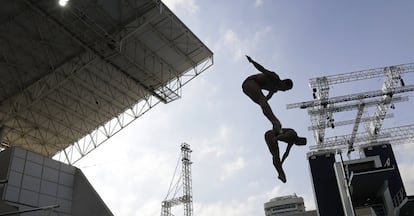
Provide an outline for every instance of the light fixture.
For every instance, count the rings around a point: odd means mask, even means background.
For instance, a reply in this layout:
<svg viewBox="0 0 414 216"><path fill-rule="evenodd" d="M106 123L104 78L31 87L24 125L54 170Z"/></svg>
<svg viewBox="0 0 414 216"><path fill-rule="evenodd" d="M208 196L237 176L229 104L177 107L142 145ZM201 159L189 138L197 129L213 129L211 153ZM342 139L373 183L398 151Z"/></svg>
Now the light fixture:
<svg viewBox="0 0 414 216"><path fill-rule="evenodd" d="M59 5L63 7L65 7L67 4L69 0L59 0Z"/></svg>

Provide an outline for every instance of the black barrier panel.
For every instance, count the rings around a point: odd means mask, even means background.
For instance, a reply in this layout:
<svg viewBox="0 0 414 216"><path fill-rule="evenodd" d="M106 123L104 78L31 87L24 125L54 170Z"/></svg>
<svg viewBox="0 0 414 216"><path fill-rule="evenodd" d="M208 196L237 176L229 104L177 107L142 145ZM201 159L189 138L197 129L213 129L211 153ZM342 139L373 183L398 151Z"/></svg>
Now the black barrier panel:
<svg viewBox="0 0 414 216"><path fill-rule="evenodd" d="M313 186L317 204L318 212L320 216L344 216L344 213L340 197L339 189L337 183L336 177L334 169L335 157L334 153L328 153L324 154L318 155L313 155L308 158L310 166L311 174L313 182Z"/></svg>
<svg viewBox="0 0 414 216"><path fill-rule="evenodd" d="M364 148L364 153L366 157L373 156L379 156L381 161L382 167L386 168L390 167L389 168L393 167L395 168L395 172L389 177L388 181L388 185L392 199L401 200L401 197L403 198L407 197L405 189L403 183L394 154L392 148L393 147L389 144L380 144L382 145L371 146ZM394 206L401 204L399 203L394 203ZM400 196L400 198L397 198L397 196Z"/></svg>

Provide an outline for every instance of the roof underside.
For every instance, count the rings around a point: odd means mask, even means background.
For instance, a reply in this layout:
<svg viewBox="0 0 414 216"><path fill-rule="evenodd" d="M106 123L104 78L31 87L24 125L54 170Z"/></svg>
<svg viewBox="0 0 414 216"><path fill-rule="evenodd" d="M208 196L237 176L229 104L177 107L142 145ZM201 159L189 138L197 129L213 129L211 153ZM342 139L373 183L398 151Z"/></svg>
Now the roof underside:
<svg viewBox="0 0 414 216"><path fill-rule="evenodd" d="M15 0L3 2L0 8L0 125L3 135L3 143L23 148L50 157L79 141L86 136L95 136L98 129L106 131L105 135L107 139L119 130L104 126L117 121L120 128L124 127L122 112L133 112L129 116L134 119L159 102L167 103L180 97L180 88L188 81L206 69L212 64L212 53L162 2L153 0L128 1L110 0L71 0L66 8L59 7L56 0ZM133 111L138 103L144 103L147 108ZM102 141L94 140L93 145L97 145ZM190 72L189 79L183 80Z"/></svg>

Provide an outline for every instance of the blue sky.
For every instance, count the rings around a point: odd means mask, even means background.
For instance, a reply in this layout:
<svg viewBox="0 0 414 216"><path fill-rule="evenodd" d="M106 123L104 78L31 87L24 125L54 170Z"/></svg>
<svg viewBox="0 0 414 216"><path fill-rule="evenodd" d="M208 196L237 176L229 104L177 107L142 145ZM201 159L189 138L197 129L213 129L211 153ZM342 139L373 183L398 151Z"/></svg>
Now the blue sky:
<svg viewBox="0 0 414 216"><path fill-rule="evenodd" d="M313 134L306 129L311 123L305 110L286 110L286 104L312 100L312 93L308 86L308 80L314 77L413 62L414 32L412 25L414 18L414 1L369 0L333 1L300 0L290 1L266 0L230 0L222 1L200 0L163 0L166 5L214 52L214 66L184 87L182 98L169 104L158 105L76 164L81 168L115 215L151 216L160 214L161 203L167 192L180 151L179 147L182 142L190 144L193 151L193 179L194 213L199 216L223 215L230 216L264 215L263 204L271 198L295 193L304 198L308 210L315 208L306 155L308 147L294 147L284 166L288 181L284 185L277 178L263 135L271 126L260 110L241 90L241 84L246 77L258 72L243 56L247 54L265 67L278 73L281 78L290 78L295 82L292 91L276 93L269 102L284 127L292 127L308 139L309 144L314 145ZM413 160L409 153L413 151L412 145L398 145L395 149L408 194L414 194L414 176L407 175L414 172ZM391 127L414 123L414 117L408 112L413 105L413 93L409 102L399 104L394 112L395 118L387 119L385 125ZM374 79L364 83L353 83L335 86L332 90L332 95L344 95L360 89L377 90L382 87L382 80ZM407 84L414 84L414 74L407 74L404 78ZM345 131L347 127L329 133L335 135ZM182 207L175 207L172 212L178 215Z"/></svg>

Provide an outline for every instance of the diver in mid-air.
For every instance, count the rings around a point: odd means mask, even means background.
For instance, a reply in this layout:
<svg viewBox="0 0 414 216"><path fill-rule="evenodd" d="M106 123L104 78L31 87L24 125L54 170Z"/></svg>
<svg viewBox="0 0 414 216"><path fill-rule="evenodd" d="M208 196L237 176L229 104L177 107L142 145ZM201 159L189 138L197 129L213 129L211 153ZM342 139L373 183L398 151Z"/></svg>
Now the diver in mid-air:
<svg viewBox="0 0 414 216"><path fill-rule="evenodd" d="M263 73L261 73L252 75L246 78L242 85L243 92L253 101L258 104L261 108L264 114L267 118L273 125L273 130L275 134L279 134L282 127L281 123L278 119L274 114L269 104L268 105L268 100L278 91L286 91L292 89L293 83L291 79L285 79L281 80L278 75L274 72L268 70L248 56L246 56L248 61L254 65L256 69ZM267 90L268 92L267 97L263 94L262 90Z"/></svg>
<svg viewBox="0 0 414 216"><path fill-rule="evenodd" d="M273 164L279 174L278 178L284 183L286 182L286 177L282 165L288 156L291 149L294 144L301 146L302 145L306 145L307 141L305 137L298 137L296 131L290 128L282 128L280 133L277 136L272 130L268 130L265 134L265 140L272 155L273 159ZM281 160L280 158L279 145L278 141L282 141L288 144Z"/></svg>

